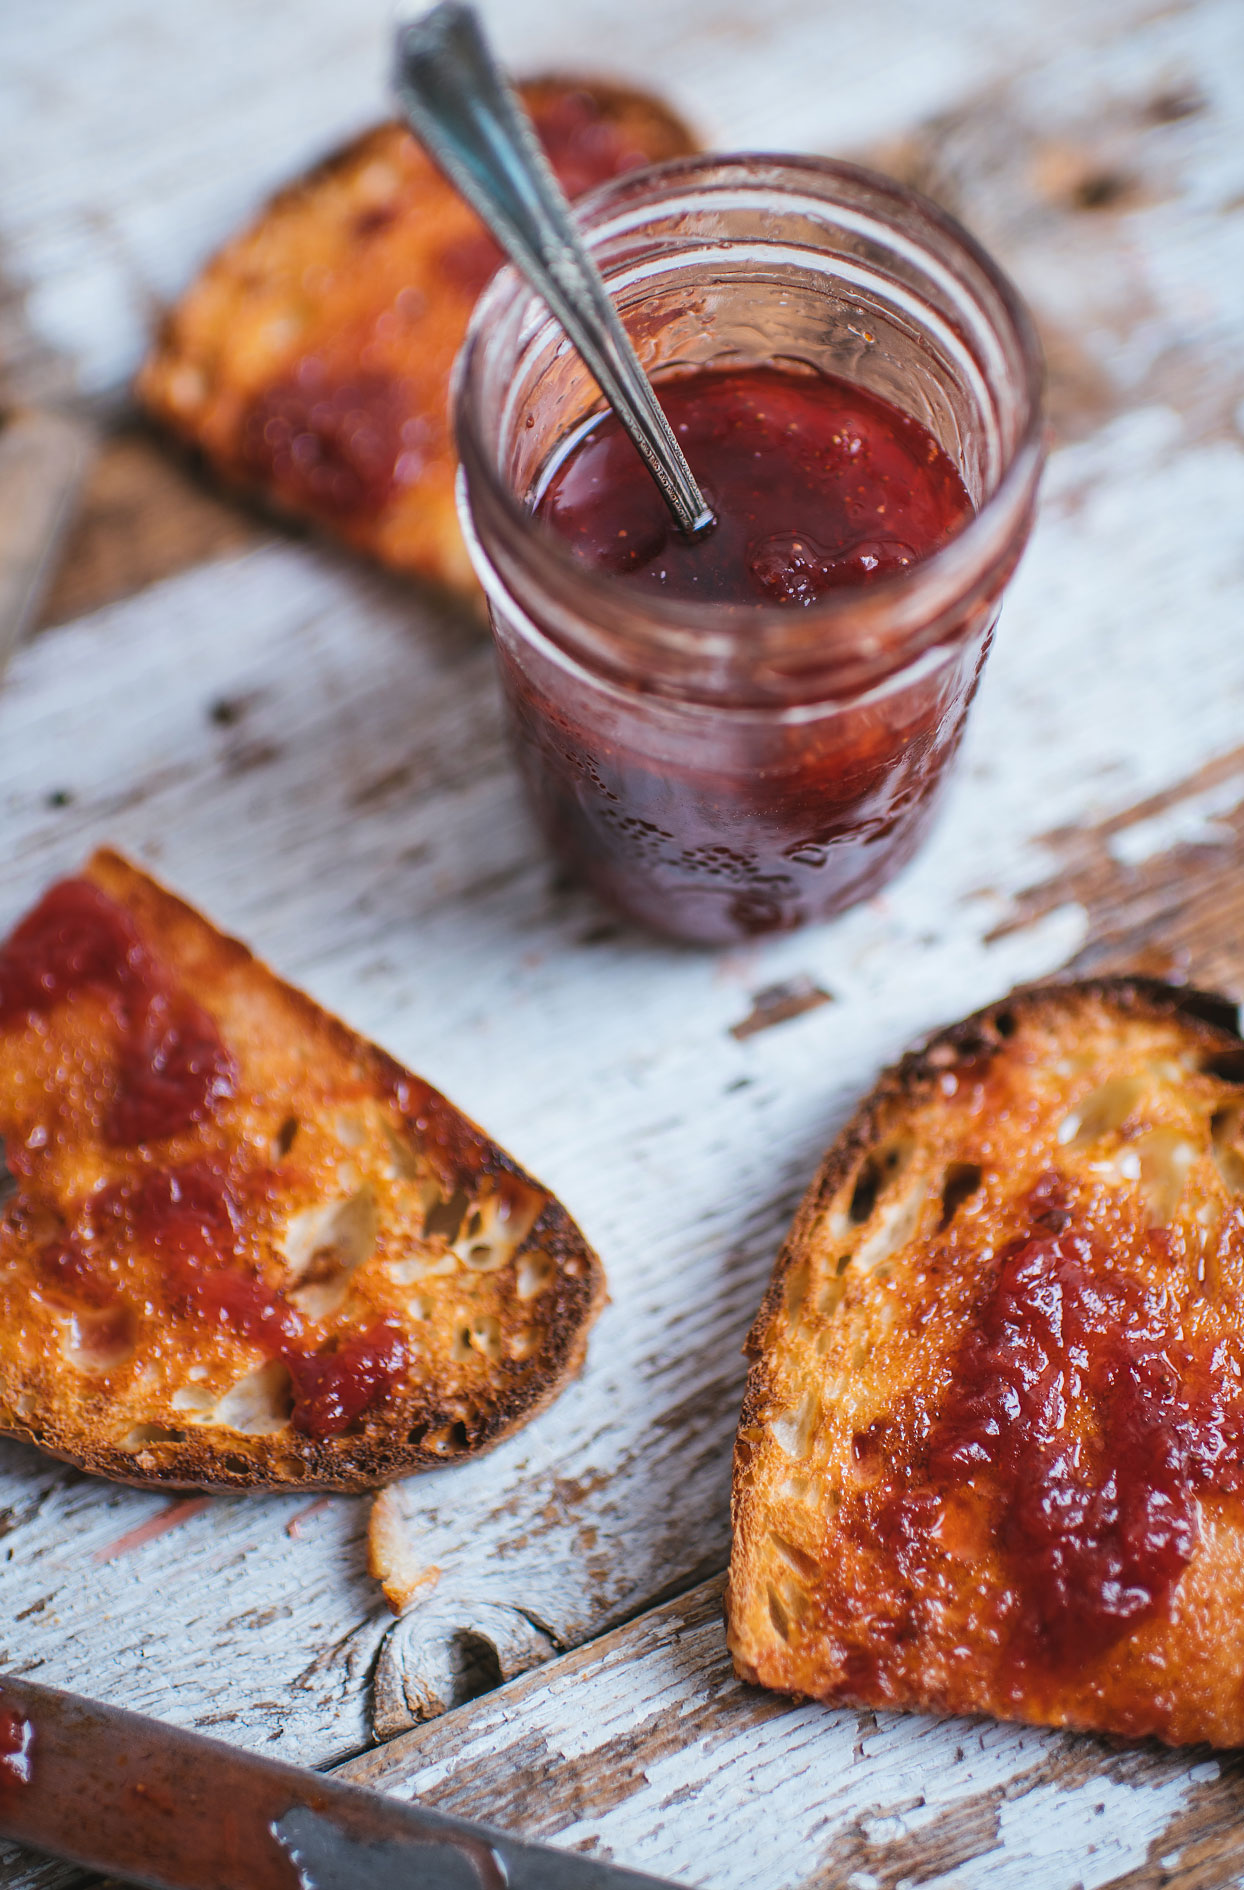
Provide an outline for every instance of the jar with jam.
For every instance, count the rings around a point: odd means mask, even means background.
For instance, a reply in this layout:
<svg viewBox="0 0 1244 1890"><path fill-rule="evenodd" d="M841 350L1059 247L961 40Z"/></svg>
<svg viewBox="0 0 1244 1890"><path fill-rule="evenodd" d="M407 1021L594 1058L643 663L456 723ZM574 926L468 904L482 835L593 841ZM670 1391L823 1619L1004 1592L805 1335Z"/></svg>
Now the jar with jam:
<svg viewBox="0 0 1244 1890"><path fill-rule="evenodd" d="M590 247L717 521L699 540L681 538L654 483L556 323L511 269L503 270L479 305L458 366L455 399L462 519L488 601L518 760L536 813L557 853L616 909L679 940L726 943L824 918L877 891L910 858L929 828L989 646L1001 599L1029 532L1042 454L1039 348L1017 292L969 236L938 209L893 182L847 165L803 158L716 157L677 161L612 182L577 210Z"/></svg>

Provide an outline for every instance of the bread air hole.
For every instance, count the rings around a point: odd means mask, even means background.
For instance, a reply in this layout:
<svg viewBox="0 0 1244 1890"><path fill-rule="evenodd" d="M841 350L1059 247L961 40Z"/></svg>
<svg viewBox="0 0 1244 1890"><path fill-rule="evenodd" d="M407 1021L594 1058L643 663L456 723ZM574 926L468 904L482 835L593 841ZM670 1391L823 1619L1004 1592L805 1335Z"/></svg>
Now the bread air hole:
<svg viewBox="0 0 1244 1890"><path fill-rule="evenodd" d="M391 1157L391 1172L394 1178L406 1181L420 1181L424 1175L424 1169L417 1151L408 1139L386 1122L383 1126ZM429 1199L440 1199L439 1192L433 1185L429 1190Z"/></svg>
<svg viewBox="0 0 1244 1890"><path fill-rule="evenodd" d="M530 1301L538 1297L551 1287L556 1277L556 1264L547 1253L538 1250L523 1255L518 1264L516 1285L519 1298L524 1301Z"/></svg>
<svg viewBox="0 0 1244 1890"><path fill-rule="evenodd" d="M470 1198L465 1189L458 1187L449 1198L440 1197L433 1201L425 1216L423 1228L424 1238L430 1240L443 1240L451 1244L456 1240L470 1205Z"/></svg>
<svg viewBox="0 0 1244 1890"><path fill-rule="evenodd" d="M1120 1129L1139 1103L1145 1088L1143 1080L1133 1076L1119 1076L1111 1079L1089 1094L1077 1109L1065 1116L1058 1127L1056 1139L1061 1146L1085 1147Z"/></svg>
<svg viewBox="0 0 1244 1890"><path fill-rule="evenodd" d="M507 1177L505 1184L484 1195L468 1213L451 1247L468 1271L489 1272L498 1270L509 1262L528 1236L546 1199L540 1192Z"/></svg>
<svg viewBox="0 0 1244 1890"><path fill-rule="evenodd" d="M1240 1150L1242 1109L1237 1104L1215 1111L1210 1122L1212 1156L1221 1179L1230 1192L1244 1195L1244 1158Z"/></svg>
<svg viewBox="0 0 1244 1890"><path fill-rule="evenodd" d="M4 1140L0 1137L0 1214L2 1214L10 1200L15 1196L18 1190L17 1180L6 1165Z"/></svg>
<svg viewBox="0 0 1244 1890"><path fill-rule="evenodd" d="M455 1328L452 1357L457 1364L467 1363L477 1356L483 1356L492 1361L500 1360L502 1350L500 1323L495 1315L478 1315L461 1321Z"/></svg>
<svg viewBox="0 0 1244 1890"><path fill-rule="evenodd" d="M849 1238L853 1228L861 1227L871 1220L878 1206L907 1167L914 1150L914 1140L905 1137L897 1139L866 1156L856 1174L845 1209L838 1205L828 1217L827 1226L833 1241Z"/></svg>
<svg viewBox="0 0 1244 1890"><path fill-rule="evenodd" d="M774 1549L791 1570L805 1582L813 1583L818 1575L818 1567L813 1557L809 1555L775 1531L770 1531L769 1538Z"/></svg>
<svg viewBox="0 0 1244 1890"><path fill-rule="evenodd" d="M179 1444L185 1441L185 1432L152 1422L142 1422L132 1426L120 1441L120 1447L124 1449L138 1449L156 1443L168 1443Z"/></svg>
<svg viewBox="0 0 1244 1890"><path fill-rule="evenodd" d="M951 1163L946 1170L941 1197L941 1214L938 1227L939 1232L945 1231L954 1219L960 1207L980 1190L982 1179L982 1168L976 1163Z"/></svg>
<svg viewBox="0 0 1244 1890"><path fill-rule="evenodd" d="M813 1394L808 1392L799 1404L771 1421L769 1428L776 1443L787 1456L798 1459L805 1456L820 1418L819 1404Z"/></svg>
<svg viewBox="0 0 1244 1890"><path fill-rule="evenodd" d="M274 1160L282 1160L288 1156L298 1135L300 1127L299 1118L290 1114L280 1125L273 1142Z"/></svg>
<svg viewBox="0 0 1244 1890"><path fill-rule="evenodd" d="M283 1429L288 1422L293 1400L290 1374L282 1361L274 1360L245 1375L217 1402L212 1420L214 1424L248 1435L266 1435Z"/></svg>
<svg viewBox="0 0 1244 1890"><path fill-rule="evenodd" d="M298 1309L314 1320L327 1319L341 1307L348 1293L351 1276L374 1252L378 1229L378 1216L374 1193L367 1185L348 1196L293 1215L288 1223L281 1248L292 1278L285 1295Z"/></svg>
<svg viewBox="0 0 1244 1890"><path fill-rule="evenodd" d="M353 1114L342 1112L337 1115L334 1126L338 1142L345 1148L356 1149L362 1147L367 1139L367 1126L363 1118Z"/></svg>
<svg viewBox="0 0 1244 1890"><path fill-rule="evenodd" d="M887 1261L909 1241L917 1230L926 1197L925 1184L918 1177L905 1195L883 1202L876 1216L876 1224L858 1246L852 1256L856 1273L870 1273Z"/></svg>
<svg viewBox="0 0 1244 1890"><path fill-rule="evenodd" d="M770 1585L767 1589L768 1610L773 1627L783 1641L788 1643L790 1636L790 1627L787 1615L775 1588Z"/></svg>
<svg viewBox="0 0 1244 1890"><path fill-rule="evenodd" d="M1140 1184L1147 1211L1153 1224L1166 1225L1173 1218L1184 1191L1188 1175L1200 1152L1197 1146L1179 1129L1168 1127L1151 1130L1134 1145L1140 1161Z"/></svg>
<svg viewBox="0 0 1244 1890"><path fill-rule="evenodd" d="M500 1321L495 1315L482 1315L473 1320L469 1330L469 1342L474 1350L493 1361L498 1360L502 1354Z"/></svg>
<svg viewBox="0 0 1244 1890"><path fill-rule="evenodd" d="M1206 1059L1200 1067L1206 1073L1228 1083L1244 1085L1244 1044L1238 1048L1226 1049Z"/></svg>
<svg viewBox="0 0 1244 1890"><path fill-rule="evenodd" d="M61 1347L69 1361L81 1371L92 1374L105 1374L118 1368L132 1356L136 1339L136 1321L128 1306L118 1303L107 1307L76 1310L70 1319Z"/></svg>
<svg viewBox="0 0 1244 1890"><path fill-rule="evenodd" d="M403 1258L391 1260L387 1263L387 1272L396 1285L405 1286L428 1278L443 1277L456 1273L458 1266L457 1256L451 1251L440 1254L417 1250Z"/></svg>

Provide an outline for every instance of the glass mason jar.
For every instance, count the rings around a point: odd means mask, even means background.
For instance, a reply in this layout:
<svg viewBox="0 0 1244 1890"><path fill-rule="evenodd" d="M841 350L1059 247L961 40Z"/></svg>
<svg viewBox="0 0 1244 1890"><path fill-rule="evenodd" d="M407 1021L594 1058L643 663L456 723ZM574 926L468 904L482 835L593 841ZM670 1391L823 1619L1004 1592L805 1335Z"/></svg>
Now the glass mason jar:
<svg viewBox="0 0 1244 1890"><path fill-rule="evenodd" d="M648 374L655 379L704 367L817 369L860 385L921 422L957 466L976 514L937 552L883 582L833 593L811 606L726 606L641 593L581 562L531 513L558 464L603 405L597 387L547 311L512 269L502 269L478 306L456 370L459 506L476 570L486 593L518 759L535 811L557 854L618 910L678 939L724 943L830 916L877 890L910 858L927 831L987 653L1002 596L1029 532L1042 455L1040 350L1018 293L972 239L939 209L891 181L849 165L804 158L744 156L679 160L617 179L579 206L578 218Z"/></svg>

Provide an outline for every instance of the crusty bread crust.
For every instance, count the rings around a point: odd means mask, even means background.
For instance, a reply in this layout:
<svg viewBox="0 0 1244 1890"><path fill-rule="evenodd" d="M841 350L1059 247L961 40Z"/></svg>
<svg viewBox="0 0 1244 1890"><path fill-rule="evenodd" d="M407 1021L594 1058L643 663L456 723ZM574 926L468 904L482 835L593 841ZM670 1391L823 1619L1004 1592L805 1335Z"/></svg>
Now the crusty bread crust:
<svg viewBox="0 0 1244 1890"><path fill-rule="evenodd" d="M275 196L249 228L226 243L166 317L136 387L147 411L204 457L227 481L261 495L282 512L311 520L382 563L473 598L477 592L455 514L448 395L450 372L477 296L501 257L480 223L401 126L390 122L364 133ZM534 81L520 90L570 195L620 172L694 151L690 132L660 101L623 87L563 77Z"/></svg>
<svg viewBox="0 0 1244 1890"><path fill-rule="evenodd" d="M1114 1293L1131 1293L1174 1356L1244 1339L1244 1053L1229 1000L1125 976L1028 987L937 1034L883 1075L829 1151L799 1210L746 1346L752 1361L734 1455L732 1554L726 1601L730 1648L742 1678L792 1694L831 1702L969 1712L1183 1742L1244 1743L1244 1505L1230 1475L1201 1484L1193 1506L1195 1546L1168 1596L1073 1661L1017 1650L1025 1603L994 1461L954 1487L937 1487L951 1405L969 1359L998 1341L987 1310L1007 1256L1061 1226L1088 1242ZM1088 1454L1101 1442L1089 1407L1069 1404L1066 1425ZM1042 1205L1058 1197L1069 1211L1042 1218Z"/></svg>
<svg viewBox="0 0 1244 1890"><path fill-rule="evenodd" d="M588 1330L606 1297L601 1265L560 1203L439 1093L326 1012L128 861L109 851L94 855L83 875L126 912L181 992L213 1019L237 1070L231 1093L202 1121L137 1146L115 1147L102 1130L116 1056L116 1019L105 998L85 990L42 1017L0 1032L0 1132L13 1180L0 1195L0 1428L99 1476L159 1487L357 1489L480 1453L526 1422L581 1368ZM165 1252L143 1248L131 1231L111 1232L100 1202L128 1198L146 1182L208 1162L230 1177L244 1220L227 1264L297 1316L297 1353L326 1359L379 1326L399 1336L405 1362L391 1387L338 1434L311 1434L291 1421L291 1375L271 1344L179 1300ZM75 1242L86 1288L50 1273L45 1256Z"/></svg>

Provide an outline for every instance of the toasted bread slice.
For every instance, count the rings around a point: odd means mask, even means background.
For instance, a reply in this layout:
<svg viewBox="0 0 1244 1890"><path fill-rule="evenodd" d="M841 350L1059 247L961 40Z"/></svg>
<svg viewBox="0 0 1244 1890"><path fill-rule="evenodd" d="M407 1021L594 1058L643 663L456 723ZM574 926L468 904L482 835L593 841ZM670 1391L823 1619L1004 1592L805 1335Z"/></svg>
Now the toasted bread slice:
<svg viewBox="0 0 1244 1890"><path fill-rule="evenodd" d="M455 517L448 395L450 371L479 292L502 258L487 231L402 127L388 122L364 134L272 200L252 227L225 245L168 316L137 385L148 410L194 446L228 479L260 490L281 509L313 520L390 567L474 596L474 581ZM690 133L660 102L637 92L597 83L552 78L520 89L566 193L573 197L627 170L694 150Z"/></svg>
<svg viewBox="0 0 1244 1890"><path fill-rule="evenodd" d="M0 1427L92 1472L129 1482L187 1488L294 1487L349 1490L479 1453L526 1420L578 1369L605 1288L599 1263L560 1204L435 1090L338 1022L122 857L101 851L78 878L54 886L0 950L0 1131L8 1178L0 1192Z"/></svg>
<svg viewBox="0 0 1244 1890"><path fill-rule="evenodd" d="M1244 1055L1226 1002L1135 978L1031 988L946 1031L885 1075L831 1150L799 1213L748 1345L753 1363L736 1447L732 1555L727 1598L730 1645L741 1677L826 1702L966 1712L1224 1747L1244 1742Z"/></svg>

